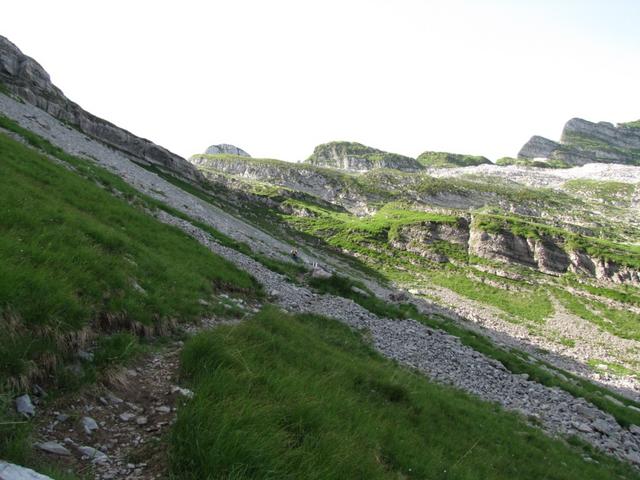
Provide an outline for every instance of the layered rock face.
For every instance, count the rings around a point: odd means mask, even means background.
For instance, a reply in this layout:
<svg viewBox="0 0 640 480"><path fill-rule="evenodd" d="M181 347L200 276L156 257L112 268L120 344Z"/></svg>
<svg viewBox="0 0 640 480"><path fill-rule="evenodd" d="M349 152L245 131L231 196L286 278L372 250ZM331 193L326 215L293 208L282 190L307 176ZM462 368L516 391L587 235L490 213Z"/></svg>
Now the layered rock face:
<svg viewBox="0 0 640 480"><path fill-rule="evenodd" d="M0 81L7 89L27 102L36 106L58 119L71 125L87 135L96 139L131 156L140 163L158 165L171 170L189 179L197 181L202 179L201 174L183 158L152 142L137 136L89 113L70 100L51 82L49 74L33 59L25 55L12 43L4 37L0 36Z"/></svg>
<svg viewBox="0 0 640 480"><path fill-rule="evenodd" d="M220 144L216 145L211 145L206 149L205 154L215 155L220 154L226 154L239 156L244 157L252 157L248 153L240 148L233 145L227 144Z"/></svg>
<svg viewBox="0 0 640 480"><path fill-rule="evenodd" d="M590 163L615 163L631 165L640 165L640 128L633 123L613 125L607 122L594 123L578 118L573 118L566 123L559 143L539 136L532 137L522 148L518 154L518 158L531 160L536 159L554 160L568 166L578 166Z"/></svg>
<svg viewBox="0 0 640 480"><path fill-rule="evenodd" d="M469 253L479 257L527 266L548 274L559 275L569 272L596 278L601 281L622 284L640 285L640 272L631 268L603 258L593 257L581 250L565 250L563 238L546 237L538 239L528 238L508 232L493 233L473 228L470 232L469 243Z"/></svg>
<svg viewBox="0 0 640 480"><path fill-rule="evenodd" d="M400 228L395 239L390 242L390 247L415 253L436 262L447 262L451 260L445 254L434 251L433 246L439 242L445 242L457 245L470 254L485 259L526 266L551 275L561 275L568 272L593 278L605 282L640 286L640 271L603 258L592 256L581 250L573 250L566 248L564 239L560 237L545 236L540 238L530 238L507 231L495 232L488 232L469 222L464 218L459 218L457 224L430 222L408 225Z"/></svg>
<svg viewBox="0 0 640 480"><path fill-rule="evenodd" d="M292 163L283 161L266 159L258 159L236 156L205 155L193 155L189 160L193 165L200 169L206 177L218 181L225 181L217 175L218 172L240 178L278 185L294 191L299 191L317 197L321 200L342 205L351 210L364 213L368 211L369 198L350 188L342 180L326 173L309 165Z"/></svg>
<svg viewBox="0 0 640 480"><path fill-rule="evenodd" d="M383 151L354 142L332 142L317 146L312 154L305 162L315 166L339 169L354 172L364 172L378 168L386 168L412 172L420 170L423 168L415 159L397 154Z"/></svg>

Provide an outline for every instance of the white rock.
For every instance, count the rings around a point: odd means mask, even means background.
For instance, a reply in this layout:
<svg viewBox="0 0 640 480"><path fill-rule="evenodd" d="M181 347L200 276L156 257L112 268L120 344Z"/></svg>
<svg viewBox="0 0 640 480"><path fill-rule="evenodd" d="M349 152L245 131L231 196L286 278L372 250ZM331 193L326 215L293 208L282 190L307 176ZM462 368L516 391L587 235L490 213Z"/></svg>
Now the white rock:
<svg viewBox="0 0 640 480"><path fill-rule="evenodd" d="M49 477L38 473L36 471L0 460L0 480L53 480Z"/></svg>
<svg viewBox="0 0 640 480"><path fill-rule="evenodd" d="M33 404L29 395L25 394L25 395L20 396L15 399L16 408L17 412L27 417L33 417L35 414L35 408Z"/></svg>
<svg viewBox="0 0 640 480"><path fill-rule="evenodd" d="M95 430L97 430L99 427L95 420L93 418L89 417L82 417L81 422L82 425L85 432L89 435Z"/></svg>
<svg viewBox="0 0 640 480"><path fill-rule="evenodd" d="M194 394L191 390L177 386L173 386L171 391L172 393L176 393L176 392L183 396L187 398L193 398Z"/></svg>
<svg viewBox="0 0 640 480"><path fill-rule="evenodd" d="M126 422L132 419L136 416L135 414L128 412L126 412L121 414L120 413L119 417L121 420Z"/></svg>
<svg viewBox="0 0 640 480"><path fill-rule="evenodd" d="M84 456L85 456L94 463L105 463L109 461L109 459L107 455L99 450L89 446L82 446L78 448L79 452Z"/></svg>
<svg viewBox="0 0 640 480"><path fill-rule="evenodd" d="M36 444L36 447L48 453L57 455L66 456L70 455L72 453L68 449L56 442L52 441L45 442Z"/></svg>

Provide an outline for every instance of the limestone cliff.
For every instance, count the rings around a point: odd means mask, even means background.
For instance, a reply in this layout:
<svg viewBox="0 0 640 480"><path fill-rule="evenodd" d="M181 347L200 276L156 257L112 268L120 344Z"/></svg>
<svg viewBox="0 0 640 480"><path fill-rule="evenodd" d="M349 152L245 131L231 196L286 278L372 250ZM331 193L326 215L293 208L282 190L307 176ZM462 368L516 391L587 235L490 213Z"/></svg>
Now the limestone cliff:
<svg viewBox="0 0 640 480"><path fill-rule="evenodd" d="M614 163L632 165L640 165L640 129L635 122L625 123L616 125L606 122L593 123L579 118L573 118L565 124L559 143L539 136L534 136L523 146L518 155L520 159L532 160L536 159L567 166L577 166L589 163Z"/></svg>
<svg viewBox="0 0 640 480"><path fill-rule="evenodd" d="M312 154L305 162L315 166L340 169L353 172L363 172L379 168L385 168L406 171L417 171L423 168L415 159L398 154L387 152L353 142L331 142L316 146Z"/></svg>
<svg viewBox="0 0 640 480"><path fill-rule="evenodd" d="M68 124L89 136L94 138L133 157L137 161L144 164L155 164L173 171L191 180L198 180L202 178L198 171L183 158L156 144L131 133L89 113L70 100L52 83L49 75L39 63L24 54L12 43L4 37L0 36L0 85L13 94L45 111L54 117Z"/></svg>

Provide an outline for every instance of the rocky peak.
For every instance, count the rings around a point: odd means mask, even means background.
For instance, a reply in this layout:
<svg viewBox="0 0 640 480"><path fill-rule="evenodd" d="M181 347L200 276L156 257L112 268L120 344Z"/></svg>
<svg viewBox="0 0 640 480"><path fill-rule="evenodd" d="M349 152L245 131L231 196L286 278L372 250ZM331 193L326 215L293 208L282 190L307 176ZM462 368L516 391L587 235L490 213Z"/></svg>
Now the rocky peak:
<svg viewBox="0 0 640 480"><path fill-rule="evenodd" d="M322 144L317 146L312 154L305 162L316 166L339 169L357 172L363 172L378 168L386 168L407 171L417 171L423 168L415 159L398 154L383 151L354 142L349 142L342 141Z"/></svg>
<svg viewBox="0 0 640 480"><path fill-rule="evenodd" d="M564 166L577 166L589 163L613 163L633 165L640 165L640 129L637 122L622 123L616 126L608 122L600 122L596 123L575 117L565 124L559 143L539 136L533 136L522 148L518 154L518 158L527 160L542 159Z"/></svg>
<svg viewBox="0 0 640 480"><path fill-rule="evenodd" d="M191 180L202 180L202 175L183 158L148 140L139 137L86 111L66 97L61 90L52 83L49 75L41 65L33 59L25 55L7 38L0 36L0 82L6 90L91 137L127 154L140 163L147 164L155 164L171 170Z"/></svg>
<svg viewBox="0 0 640 480"><path fill-rule="evenodd" d="M205 154L210 154L214 155L219 154L227 154L245 157L252 157L247 152L233 145L227 144L219 144L217 145L211 145L206 149Z"/></svg>

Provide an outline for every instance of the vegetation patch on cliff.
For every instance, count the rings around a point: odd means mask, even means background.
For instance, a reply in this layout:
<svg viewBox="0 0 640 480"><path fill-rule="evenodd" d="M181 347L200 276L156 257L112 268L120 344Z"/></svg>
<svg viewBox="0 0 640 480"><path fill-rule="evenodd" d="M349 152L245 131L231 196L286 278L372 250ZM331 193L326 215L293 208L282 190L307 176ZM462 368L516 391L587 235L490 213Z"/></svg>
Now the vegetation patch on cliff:
<svg viewBox="0 0 640 480"><path fill-rule="evenodd" d="M485 157L481 156L457 154L445 152L426 151L418 156L417 161L425 167L444 168L460 167L475 166L485 164L491 164L492 162Z"/></svg>

